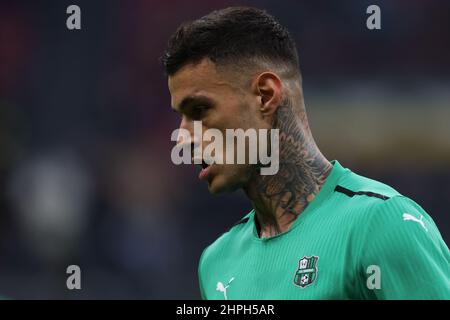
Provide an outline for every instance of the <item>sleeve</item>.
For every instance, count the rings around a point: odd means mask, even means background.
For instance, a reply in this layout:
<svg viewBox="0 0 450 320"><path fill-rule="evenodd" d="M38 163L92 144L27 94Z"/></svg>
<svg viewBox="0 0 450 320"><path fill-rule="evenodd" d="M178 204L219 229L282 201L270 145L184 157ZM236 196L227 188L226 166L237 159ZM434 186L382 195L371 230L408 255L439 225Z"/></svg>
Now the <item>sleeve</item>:
<svg viewBox="0 0 450 320"><path fill-rule="evenodd" d="M203 300L207 300L204 289L203 285L202 276L202 260L205 253L206 249L202 252L200 259L199 258L198 272L198 276L199 286L201 298Z"/></svg>
<svg viewBox="0 0 450 320"><path fill-rule="evenodd" d="M362 282L364 298L385 299L450 299L450 252L431 217L417 204L409 198L402 196L395 196L377 206L369 219L361 252L360 262L362 268L361 273L364 277Z"/></svg>

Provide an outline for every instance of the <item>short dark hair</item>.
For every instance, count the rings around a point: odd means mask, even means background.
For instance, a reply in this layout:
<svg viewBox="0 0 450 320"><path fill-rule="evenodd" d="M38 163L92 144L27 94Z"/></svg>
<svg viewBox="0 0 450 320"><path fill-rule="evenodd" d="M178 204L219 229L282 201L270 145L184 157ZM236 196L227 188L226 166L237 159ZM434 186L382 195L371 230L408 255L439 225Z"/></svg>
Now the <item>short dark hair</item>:
<svg viewBox="0 0 450 320"><path fill-rule="evenodd" d="M196 20L182 24L170 38L168 42L168 46L161 60L168 75L173 75L181 68L190 63L198 63L204 58L208 58L216 64L234 63L238 64L244 61L253 61L259 58L274 63L283 64L299 73L299 62L296 46L288 30L284 27L272 16L262 10L249 7L230 7L225 9L214 11Z"/></svg>

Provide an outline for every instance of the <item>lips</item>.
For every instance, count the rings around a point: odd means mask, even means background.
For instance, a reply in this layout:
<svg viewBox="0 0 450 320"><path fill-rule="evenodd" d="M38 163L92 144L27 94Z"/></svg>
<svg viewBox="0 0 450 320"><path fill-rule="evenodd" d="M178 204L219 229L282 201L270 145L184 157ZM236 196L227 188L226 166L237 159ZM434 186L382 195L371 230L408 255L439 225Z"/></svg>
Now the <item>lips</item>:
<svg viewBox="0 0 450 320"><path fill-rule="evenodd" d="M198 164L197 165L201 167L201 171L199 173L198 178L201 180L207 180L211 170L211 165L208 165L203 158L195 157L194 152L192 152L191 163L198 163L200 159L202 163Z"/></svg>
<svg viewBox="0 0 450 320"><path fill-rule="evenodd" d="M201 168L202 168L198 176L200 180L206 180L208 177L210 170L211 166L207 164L203 159L202 161Z"/></svg>

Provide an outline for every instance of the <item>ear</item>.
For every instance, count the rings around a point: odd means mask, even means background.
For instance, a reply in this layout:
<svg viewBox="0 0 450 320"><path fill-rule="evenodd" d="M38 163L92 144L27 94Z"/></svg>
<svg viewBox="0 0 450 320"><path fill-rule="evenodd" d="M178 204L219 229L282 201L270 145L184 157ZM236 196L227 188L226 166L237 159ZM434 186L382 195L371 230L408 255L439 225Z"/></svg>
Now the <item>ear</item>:
<svg viewBox="0 0 450 320"><path fill-rule="evenodd" d="M271 123L274 115L282 99L282 81L275 73L271 72L263 72L256 77L254 81L254 92L259 96L260 100L260 111L263 118L267 120Z"/></svg>

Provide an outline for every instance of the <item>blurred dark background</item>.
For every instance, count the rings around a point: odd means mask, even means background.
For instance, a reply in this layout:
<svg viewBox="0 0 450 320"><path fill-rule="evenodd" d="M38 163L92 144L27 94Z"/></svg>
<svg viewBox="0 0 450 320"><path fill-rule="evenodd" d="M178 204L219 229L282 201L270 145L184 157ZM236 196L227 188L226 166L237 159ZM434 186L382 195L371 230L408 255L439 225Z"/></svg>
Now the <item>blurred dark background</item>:
<svg viewBox="0 0 450 320"><path fill-rule="evenodd" d="M450 2L413 0L367 1L206 1L143 1L1 1L0 6L0 296L14 299L83 298L198 299L197 263L202 250L252 208L241 193L218 196L210 196L205 185L197 180L197 168L172 165L170 133L178 126L178 117L170 111L170 99L164 74L158 60L169 36L180 23L230 5L249 5L267 9L289 28L297 41L304 81L305 99L313 133L324 154L356 172L387 183L419 203L434 219L448 244L450 236ZM66 267L71 264L80 265L82 272L82 290L69 291L66 287ZM71 31L66 28L66 8L72 4L80 5L82 30ZM381 30L366 29L366 9L371 3L381 6Z"/></svg>

